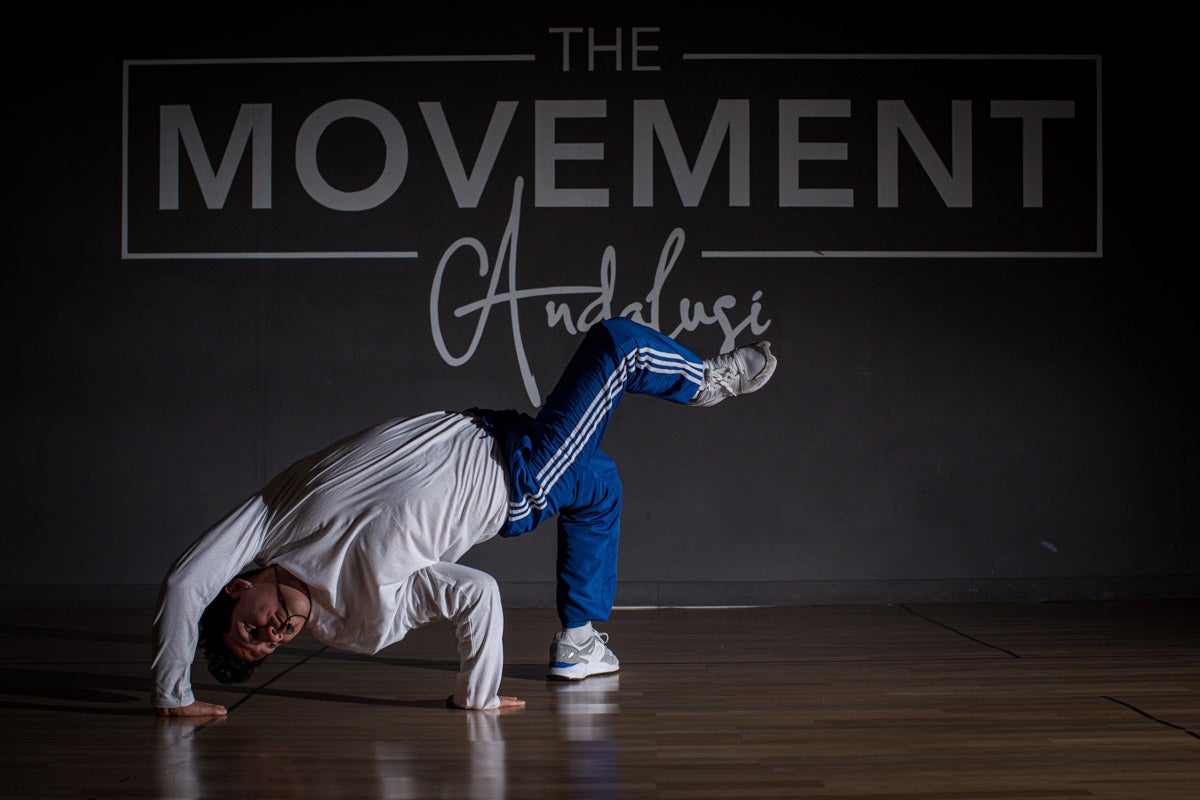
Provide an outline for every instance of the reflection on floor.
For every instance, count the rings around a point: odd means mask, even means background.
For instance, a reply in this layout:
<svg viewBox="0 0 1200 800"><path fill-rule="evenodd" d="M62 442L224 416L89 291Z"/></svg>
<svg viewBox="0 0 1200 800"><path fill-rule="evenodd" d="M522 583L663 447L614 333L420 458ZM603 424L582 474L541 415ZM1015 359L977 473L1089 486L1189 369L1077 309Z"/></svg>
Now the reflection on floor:
<svg viewBox="0 0 1200 800"><path fill-rule="evenodd" d="M606 625L623 671L577 683L546 682L542 663L555 623L552 611L520 609L508 613L505 692L526 698L528 708L510 712L461 712L444 707L457 669L451 629L434 625L372 659L333 652L308 639L279 654L244 688L220 687L197 666L196 695L232 708L229 718L195 722L155 719L145 707L148 611L0 611L0 751L5 797L190 798L252 795L273 798L700 798L704 797L1189 798L1200 796L1200 602L1164 603L847 607L624 611Z"/></svg>

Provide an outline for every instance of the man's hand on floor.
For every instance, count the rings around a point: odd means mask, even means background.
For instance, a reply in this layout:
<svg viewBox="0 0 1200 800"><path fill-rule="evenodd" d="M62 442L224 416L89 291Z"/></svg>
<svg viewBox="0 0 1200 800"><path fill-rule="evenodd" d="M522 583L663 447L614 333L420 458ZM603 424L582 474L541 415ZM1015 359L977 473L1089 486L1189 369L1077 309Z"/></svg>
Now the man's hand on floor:
<svg viewBox="0 0 1200 800"><path fill-rule="evenodd" d="M154 710L158 717L186 717L225 716L228 712L224 706L199 701L195 701L191 704L184 706L167 708L159 707Z"/></svg>

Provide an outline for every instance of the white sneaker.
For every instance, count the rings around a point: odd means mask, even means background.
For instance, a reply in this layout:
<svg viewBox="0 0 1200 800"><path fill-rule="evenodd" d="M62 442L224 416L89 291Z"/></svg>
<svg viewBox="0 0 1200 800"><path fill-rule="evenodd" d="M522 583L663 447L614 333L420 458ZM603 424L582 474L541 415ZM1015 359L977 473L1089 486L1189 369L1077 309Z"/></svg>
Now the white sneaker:
<svg viewBox="0 0 1200 800"><path fill-rule="evenodd" d="M726 398L751 393L761 388L769 381L777 365L777 359L770 353L770 342L760 341L708 359L704 360L704 380L697 394L687 405L706 407L715 405ZM758 351L765 361L761 369L750 376L746 358L747 351Z"/></svg>
<svg viewBox="0 0 1200 800"><path fill-rule="evenodd" d="M607 646L608 634L595 631L587 642L581 645L576 645L567 640L562 631L555 634L550 650L547 678L558 680L579 680L594 675L616 672L619 668L619 662L617 658Z"/></svg>

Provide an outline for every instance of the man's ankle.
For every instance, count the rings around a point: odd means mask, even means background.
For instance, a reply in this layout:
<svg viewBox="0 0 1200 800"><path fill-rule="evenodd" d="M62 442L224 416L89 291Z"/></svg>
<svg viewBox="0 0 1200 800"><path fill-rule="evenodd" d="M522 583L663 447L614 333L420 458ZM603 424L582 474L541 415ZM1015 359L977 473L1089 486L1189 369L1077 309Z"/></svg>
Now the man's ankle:
<svg viewBox="0 0 1200 800"><path fill-rule="evenodd" d="M563 632L563 638L575 645L580 645L585 643L593 637L593 629L590 621L574 627L564 627Z"/></svg>

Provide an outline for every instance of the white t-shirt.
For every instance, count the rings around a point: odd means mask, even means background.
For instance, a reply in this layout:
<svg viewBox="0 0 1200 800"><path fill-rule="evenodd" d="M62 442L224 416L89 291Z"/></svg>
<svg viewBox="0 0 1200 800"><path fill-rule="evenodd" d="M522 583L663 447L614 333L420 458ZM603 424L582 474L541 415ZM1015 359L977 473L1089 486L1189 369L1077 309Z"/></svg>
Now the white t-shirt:
<svg viewBox="0 0 1200 800"><path fill-rule="evenodd" d="M163 584L154 625L153 700L161 708L193 703L189 670L196 651L199 617L224 586L249 564L277 564L309 585L313 608L307 627L319 641L352 652L373 653L400 640L411 630L435 619L453 620L461 662L454 701L469 708L495 707L503 663L503 616L495 581L485 573L453 563L474 545L496 535L505 519L510 481L494 440L469 415L440 412L383 423L335 444L292 465L200 537L175 563Z"/></svg>

